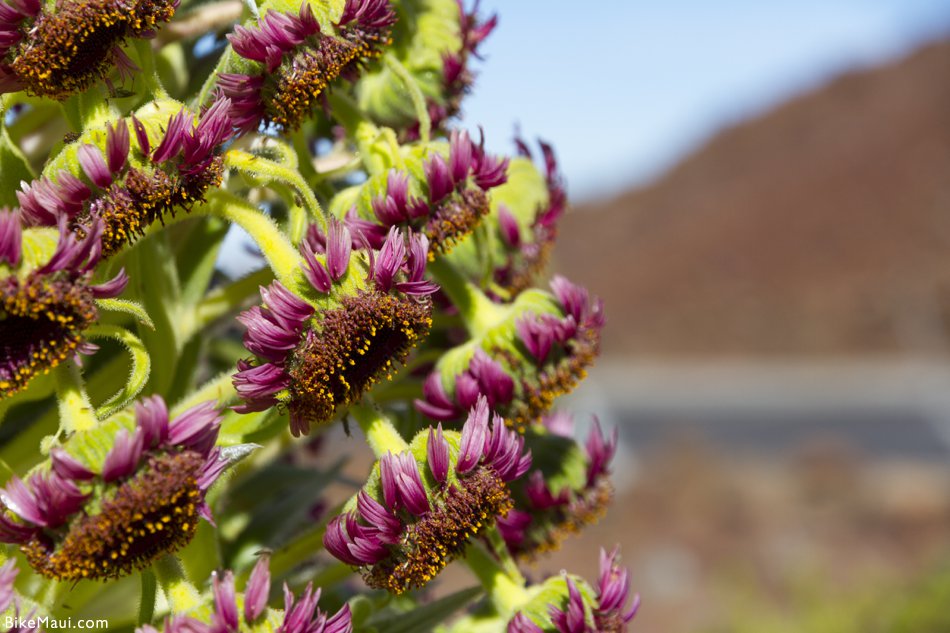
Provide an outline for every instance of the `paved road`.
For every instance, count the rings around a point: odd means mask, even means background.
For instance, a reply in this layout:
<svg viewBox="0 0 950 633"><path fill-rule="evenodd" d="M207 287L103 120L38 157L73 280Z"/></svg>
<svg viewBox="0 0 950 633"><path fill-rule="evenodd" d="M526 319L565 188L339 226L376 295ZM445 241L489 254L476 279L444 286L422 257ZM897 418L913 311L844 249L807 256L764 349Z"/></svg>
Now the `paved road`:
<svg viewBox="0 0 950 633"><path fill-rule="evenodd" d="M604 362L593 370L588 380L570 402L576 411L597 413L605 422L619 425L626 447L635 450L671 436L687 434L703 436L715 445L731 450L775 452L819 436L842 438L867 455L938 460L950 460L950 363L926 360L883 360L858 361L853 360L748 362Z"/></svg>

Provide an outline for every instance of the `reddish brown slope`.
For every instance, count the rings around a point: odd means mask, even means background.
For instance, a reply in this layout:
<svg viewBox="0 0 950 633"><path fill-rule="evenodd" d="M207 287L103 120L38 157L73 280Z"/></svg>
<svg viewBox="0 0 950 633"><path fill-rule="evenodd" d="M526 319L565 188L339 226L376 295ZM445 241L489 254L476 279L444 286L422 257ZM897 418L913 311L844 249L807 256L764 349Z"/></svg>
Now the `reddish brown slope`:
<svg viewBox="0 0 950 633"><path fill-rule="evenodd" d="M557 268L590 287L607 300L609 320L605 350L609 354L781 353L950 352L950 42L929 46L901 62L879 69L846 75L813 94L798 98L758 119L723 132L653 185L577 211L566 219L557 253Z"/></svg>

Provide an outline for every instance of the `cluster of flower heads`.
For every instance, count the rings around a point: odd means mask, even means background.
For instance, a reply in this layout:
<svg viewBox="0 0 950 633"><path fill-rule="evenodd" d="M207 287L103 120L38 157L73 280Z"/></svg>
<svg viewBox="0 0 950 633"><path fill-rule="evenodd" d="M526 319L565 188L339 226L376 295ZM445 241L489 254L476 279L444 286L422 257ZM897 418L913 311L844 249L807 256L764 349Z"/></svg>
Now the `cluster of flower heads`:
<svg viewBox="0 0 950 633"><path fill-rule="evenodd" d="M17 210L0 209L0 327L0 397L8 397L72 356L95 349L83 336L99 317L95 300L118 296L128 283L124 271L104 283L93 283L94 269L178 208L188 209L224 181L223 144L268 124L287 131L299 128L338 79L354 80L365 62L390 45L396 13L388 0L346 0L339 20L322 26L307 0L297 12L267 11L255 26L237 26L228 39L235 55L216 80L215 100L197 116L185 108L172 115L157 102L67 145L63 155L76 158L74 174L65 169L20 185ZM338 560L359 569L367 585L397 594L422 587L495 525L510 552L523 558L556 547L562 537L599 518L612 494L607 475L618 442L595 426L586 443L586 478L567 487L551 484L549 438L578 449L562 416L541 421L556 397L573 389L597 354L604 320L602 304L581 287L555 276L550 313L512 309L508 339L482 336L462 371L448 377L437 369L426 377L416 409L436 421L465 421L459 432L429 425L402 453L385 453L347 511L328 522L323 544ZM259 288L262 303L241 313L245 347L254 357L239 361L233 379L241 413L286 409L295 437L333 419L401 364L432 327L434 282L426 278L426 265L471 235L492 209L491 190L508 182L509 161L488 154L464 132L452 131L445 151L432 151L410 168L369 177L379 194L323 227L311 226L300 243L299 278ZM201 518L213 521L204 496L229 463L216 446L222 416L211 402L190 409L172 421L160 395L139 401L131 430L119 417L65 441L24 481L14 476L0 493L0 541L18 546L37 573L58 581L119 578L189 544ZM179 0L76 1L0 0L0 92L19 91L60 100L89 87L115 67L124 78L138 70L120 47L130 38L149 37L174 15ZM231 571L213 575L211 622L183 612L166 617L164 632L215 633L262 626L288 633L345 633L352 629L348 606L331 616L316 607L321 593L310 585L297 597L284 585L284 614L267 609L271 577L266 557L260 558L239 600ZM490 274L501 300L529 288L546 263L566 201L552 148L541 143L547 199L525 226L502 204L495 225L505 258ZM625 609L630 585L615 552L601 554L601 575L595 602L589 604L570 576L561 602L548 606L546 620L524 610L508 622L508 633L624 631L638 605ZM442 94L425 103L435 129L444 133L474 78L468 64L498 20L482 21L459 2L460 49L442 57ZM24 250L23 227L57 227L60 237L50 261L32 270L19 270ZM0 567L0 611L14 603L12 566ZM548 459L528 476L535 448ZM402 129L402 138L417 139L419 128ZM531 159L529 147L517 140L519 154ZM158 633L147 624L139 632Z"/></svg>
<svg viewBox="0 0 950 633"><path fill-rule="evenodd" d="M598 521L605 513L613 494L609 478L609 466L617 447L617 430L608 438L604 436L599 424L596 420L585 442L586 458L586 478L575 486L565 485L553 491L549 482L552 473L537 468L514 490L515 506L509 514L498 521L499 530L509 549L516 556L530 558L542 553L557 549L564 537ZM575 445L572 439L573 422L569 414L557 413L545 418L544 427L549 432L538 437L528 437L528 443L545 452L547 464L557 465L560 458L568 458Z"/></svg>
<svg viewBox="0 0 950 633"><path fill-rule="evenodd" d="M218 151L231 134L232 128L228 113L230 105L226 99L217 101L197 118L185 108L170 117L160 143L152 148L145 125L135 115L131 119L143 164L140 168L133 165L128 124L124 119L107 126L105 153L96 145L84 143L76 150L85 181L63 169L57 174L55 182L46 175L28 184L24 183L17 194L24 223L34 226L56 226L64 223L81 235L87 232L93 223L102 222L101 248L104 256L111 255L145 232L146 228L177 207L187 208L203 199L205 192L220 185L223 174L223 163Z"/></svg>
<svg viewBox="0 0 950 633"><path fill-rule="evenodd" d="M95 347L84 341L83 332L99 318L94 299L115 297L125 288L128 278L122 270L112 280L99 284L92 284L93 271L101 256L100 238L103 231L102 222L96 221L90 226L86 235L80 238L65 230L61 230L55 252L47 263L21 276L10 274L0 280L0 398L9 396L24 388L37 375L48 373L51 369L80 352L91 351ZM22 232L18 213L0 209L0 263L16 264L20 258L22 247Z"/></svg>
<svg viewBox="0 0 950 633"><path fill-rule="evenodd" d="M425 473L420 474L420 464L412 452L388 453L380 459L376 493L365 488L358 493L356 509L332 519L323 538L327 550L342 561L362 569L365 581L371 586L399 594L410 588L422 587L453 559L461 555L469 542L512 508L508 483L522 476L531 466L531 453L524 451L524 439L506 427L503 419L495 415L489 428L490 412L486 398L481 398L472 410L462 430L457 452L447 440L441 426L420 435L425 439Z"/></svg>
<svg viewBox="0 0 950 633"><path fill-rule="evenodd" d="M540 624L521 611L516 614L509 623L507 629L508 633L542 633L553 630L557 633L624 633L627 629L627 624L633 619L640 605L639 595L634 596L630 606L624 609L630 594L629 573L619 565L619 548L608 552L602 549L600 555L600 571L596 596L592 604L588 603L572 578L565 576L568 591L567 604L549 604L546 620Z"/></svg>
<svg viewBox="0 0 950 633"><path fill-rule="evenodd" d="M437 368L428 376L423 387L424 398L416 400L415 405L420 412L435 420L456 420L462 415L473 397L484 393L519 432L538 422L559 396L569 392L586 376L586 368L592 364L599 351L600 336L604 323L603 305L599 299L592 300L587 290L557 275L551 282L551 288L564 315L526 313L517 320L516 329L520 350L493 344L488 350L476 350L467 368L453 377L452 395L445 389L443 374Z"/></svg>
<svg viewBox="0 0 950 633"><path fill-rule="evenodd" d="M409 189L410 178L408 173L392 170L387 174L386 194L375 197L372 201L373 221L360 217L354 207L347 216L347 222L356 235L360 235L372 245L380 244L392 226L409 226L425 234L433 251L443 253L449 251L456 242L471 233L489 210L488 190L506 182L508 161L486 153L482 145L474 145L467 132L453 131L450 138L448 160L439 152L423 162L426 194L420 197L410 196Z"/></svg>
<svg viewBox="0 0 950 633"><path fill-rule="evenodd" d="M318 604L321 594L321 588L314 589L311 582L298 597L284 584L284 609L282 614L276 615L270 612L267 607L271 586L271 577L267 555L259 558L248 579L243 595L243 607L239 609L233 573L229 570L222 574L214 573L212 577L213 611L208 622L186 614L176 614L166 617L162 629L163 633L205 633L236 632L260 625L270 625L281 633L352 633L350 606L345 605L332 616L319 609ZM155 627L147 624L137 629L137 633L159 633Z"/></svg>
<svg viewBox="0 0 950 633"><path fill-rule="evenodd" d="M156 29L173 17L180 0L133 0L125 3L112 0L61 0L44 8L40 0L1 0L0 5L0 93L24 90L31 94L60 100L85 89L106 76L114 65L123 76L130 78L137 68L120 47L130 38L148 38L154 36Z"/></svg>
<svg viewBox="0 0 950 633"><path fill-rule="evenodd" d="M482 43L496 28L498 21L497 14L482 22L478 14L479 0L477 0L471 10L466 10L462 0L458 0L460 23L460 45L459 50L443 54L442 89L438 99L428 98L426 104L432 127L436 129L443 127L448 120L459 114L463 99L470 90L476 76L470 67L471 57L481 59L478 49ZM410 140L419 139L419 123L415 122L406 132L405 136Z"/></svg>
<svg viewBox="0 0 950 633"><path fill-rule="evenodd" d="M397 19L387 0L347 0L343 13L335 25L336 35L323 32L308 3L304 0L299 13L268 11L256 26L246 27L239 26L228 37L234 50L240 57L257 63L261 69L254 73L222 73L218 79L218 89L232 100L232 114L236 126L245 131L254 131L262 123L272 123L287 129L296 129L306 120L322 95L336 78L353 79L364 62L380 55L382 47L390 44L390 29Z"/></svg>
<svg viewBox="0 0 950 633"><path fill-rule="evenodd" d="M543 159L548 197L547 204L537 210L530 225L530 239L524 239L520 225L509 209L502 204L498 210L498 233L505 250L506 259L503 265L496 267L493 273L495 283L514 294L528 288L547 265L557 236L557 225L567 208L566 192L552 145L541 141L540 146ZM532 151L522 139L516 137L516 145L521 156L533 159Z"/></svg>
<svg viewBox="0 0 950 633"><path fill-rule="evenodd" d="M204 498L206 492L229 463L215 446L221 417L213 402L199 403L170 422L165 403L159 395L137 403L135 430L121 429L112 437L112 446L98 469L84 463L61 447L50 452L50 468L37 470L25 482L14 476L0 495L4 510L0 515L0 541L19 545L31 566L40 574L56 580L102 579L118 577L151 565L152 561L189 543L195 532L199 518L212 519Z"/></svg>
<svg viewBox="0 0 950 633"><path fill-rule="evenodd" d="M339 222L331 221L326 236L310 230L311 239L302 242L303 272L314 291L335 301L334 306L318 310L278 282L260 290L264 305L252 307L237 317L247 328L243 344L258 360L240 361L233 382L244 403L236 409L245 413L264 410L281 403L289 410L293 435L307 434L312 425L330 421L339 408L356 402L365 390L384 376L390 376L395 363L401 362L418 340L426 335L431 324L431 303L426 297L438 288L424 277L427 243L424 235L404 235L393 227L379 250L357 251L361 258L368 257L368 275L364 286L354 291L343 290L339 282L348 276L351 267L356 267L349 230Z"/></svg>

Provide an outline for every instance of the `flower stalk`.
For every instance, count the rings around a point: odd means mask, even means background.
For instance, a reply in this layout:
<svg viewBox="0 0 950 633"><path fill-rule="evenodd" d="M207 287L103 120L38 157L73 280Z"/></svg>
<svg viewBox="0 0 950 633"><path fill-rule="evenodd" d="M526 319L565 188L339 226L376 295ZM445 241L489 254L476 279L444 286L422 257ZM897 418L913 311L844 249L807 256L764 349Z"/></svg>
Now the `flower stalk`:
<svg viewBox="0 0 950 633"><path fill-rule="evenodd" d="M373 406L365 405L359 405L350 408L350 414L358 423L375 455L381 457L388 453L398 454L408 449L409 445L396 430L389 418Z"/></svg>
<svg viewBox="0 0 950 633"><path fill-rule="evenodd" d="M73 360L64 363L55 369L56 393L59 405L60 427L63 432L68 434L91 429L97 427L98 419L86 391L80 368Z"/></svg>

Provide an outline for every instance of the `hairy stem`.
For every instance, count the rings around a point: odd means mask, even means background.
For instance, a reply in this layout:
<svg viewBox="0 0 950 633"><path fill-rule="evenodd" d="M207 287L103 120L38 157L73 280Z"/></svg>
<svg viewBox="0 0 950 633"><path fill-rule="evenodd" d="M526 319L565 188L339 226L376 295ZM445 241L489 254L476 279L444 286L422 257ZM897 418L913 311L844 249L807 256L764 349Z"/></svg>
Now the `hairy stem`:
<svg viewBox="0 0 950 633"><path fill-rule="evenodd" d="M358 405L350 408L350 414L357 422L364 433L371 448L377 457L381 457L389 452L398 453L406 450L410 447L395 428L389 418L373 407L364 405Z"/></svg>

